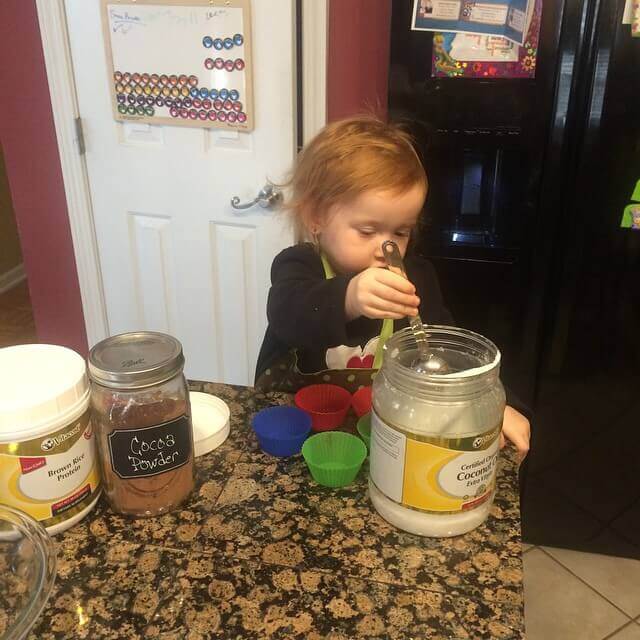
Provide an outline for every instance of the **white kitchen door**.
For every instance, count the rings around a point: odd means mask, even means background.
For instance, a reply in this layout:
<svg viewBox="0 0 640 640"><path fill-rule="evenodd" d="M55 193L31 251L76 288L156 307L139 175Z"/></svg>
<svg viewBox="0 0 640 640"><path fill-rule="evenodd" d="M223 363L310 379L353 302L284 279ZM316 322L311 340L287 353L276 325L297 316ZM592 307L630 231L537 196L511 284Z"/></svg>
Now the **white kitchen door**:
<svg viewBox="0 0 640 640"><path fill-rule="evenodd" d="M82 121L93 212L110 335L135 330L163 331L175 336L183 343L188 378L252 385L256 359L266 325L266 303L272 258L293 241L293 233L282 214L256 206L240 212L230 206L231 197L239 196L241 202L251 201L268 180L282 181L293 163L296 145L295 78L295 21L293 0L256 1L252 2L253 70L255 129L247 133L221 130L115 122L113 117L110 91L111 77L107 66L99 0L65 0L65 5L79 108Z"/></svg>

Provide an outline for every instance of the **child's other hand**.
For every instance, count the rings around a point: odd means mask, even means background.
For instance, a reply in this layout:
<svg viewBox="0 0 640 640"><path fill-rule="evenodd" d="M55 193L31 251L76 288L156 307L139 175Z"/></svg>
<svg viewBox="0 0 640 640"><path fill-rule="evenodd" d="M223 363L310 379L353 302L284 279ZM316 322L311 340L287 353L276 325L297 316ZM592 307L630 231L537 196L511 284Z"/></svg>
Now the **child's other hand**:
<svg viewBox="0 0 640 640"><path fill-rule="evenodd" d="M506 442L505 438L511 441L516 447L518 454L518 458L520 462L525 458L529 450L530 438L530 424L528 419L523 415L508 405L505 408L502 433L501 434L501 448L505 446Z"/></svg>
<svg viewBox="0 0 640 640"><path fill-rule="evenodd" d="M345 303L345 311L349 320L362 316L375 319L389 318L396 319L417 315L420 301L415 294L415 286L402 276L383 268L370 267L351 279L347 288Z"/></svg>

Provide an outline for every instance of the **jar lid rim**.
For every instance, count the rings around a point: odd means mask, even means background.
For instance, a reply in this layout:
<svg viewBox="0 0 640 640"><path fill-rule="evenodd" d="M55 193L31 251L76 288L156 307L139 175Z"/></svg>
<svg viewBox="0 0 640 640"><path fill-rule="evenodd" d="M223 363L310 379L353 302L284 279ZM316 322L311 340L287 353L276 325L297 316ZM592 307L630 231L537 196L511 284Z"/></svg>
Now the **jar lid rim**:
<svg viewBox="0 0 640 640"><path fill-rule="evenodd" d="M423 325L430 344L444 342L453 345L463 346L462 340L468 341L469 345L474 344L485 349L493 359L464 370L450 373L418 373L395 358L393 353L403 341L414 341L412 327L407 327L393 334L387 341L384 346L385 357L383 363L393 363L394 367L401 370L404 374L413 376L417 379L429 383L443 384L468 383L481 379L491 372L499 368L501 360L501 352L491 340L480 334L467 329L443 325Z"/></svg>
<svg viewBox="0 0 640 640"><path fill-rule="evenodd" d="M128 388L132 389L146 387L167 381L182 371L184 364L184 357L181 343L174 337L164 333L148 331L122 333L107 338L94 346L89 353L88 366L90 376L93 381L103 386L121 389Z"/></svg>

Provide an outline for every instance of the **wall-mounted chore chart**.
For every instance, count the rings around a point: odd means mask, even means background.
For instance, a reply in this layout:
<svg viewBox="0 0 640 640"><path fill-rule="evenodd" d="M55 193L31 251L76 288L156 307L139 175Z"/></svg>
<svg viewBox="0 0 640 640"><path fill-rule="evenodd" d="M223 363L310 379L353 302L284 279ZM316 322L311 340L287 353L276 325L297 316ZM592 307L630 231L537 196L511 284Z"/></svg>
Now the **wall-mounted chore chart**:
<svg viewBox="0 0 640 640"><path fill-rule="evenodd" d="M197 127L211 127L250 131L253 127L253 113L250 0L102 0L104 29L114 116L116 120Z"/></svg>

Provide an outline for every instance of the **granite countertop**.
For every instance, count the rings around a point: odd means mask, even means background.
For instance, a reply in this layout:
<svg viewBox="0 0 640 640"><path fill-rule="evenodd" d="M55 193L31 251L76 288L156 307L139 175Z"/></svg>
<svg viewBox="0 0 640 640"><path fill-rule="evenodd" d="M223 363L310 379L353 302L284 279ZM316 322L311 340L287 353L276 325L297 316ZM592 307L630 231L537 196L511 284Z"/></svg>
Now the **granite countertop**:
<svg viewBox="0 0 640 640"><path fill-rule="evenodd" d="M231 435L219 449L198 459L196 489L182 509L159 518L132 520L113 514L103 497L93 512L79 524L54 538L58 553L58 575L53 594L28 639L86 638L92 640L145 638L170 640L288 638L311 640L482 638L524 638L521 541L515 457L511 451L500 457L497 497L487 523L463 536L446 539L421 538L395 529L374 512L366 493L366 464L354 485L341 489L327 489L314 483L300 455L282 460L261 453L249 426L252 414L269 405L290 403L290 396L216 384L192 383L192 389L215 394L227 402L231 411Z"/></svg>

